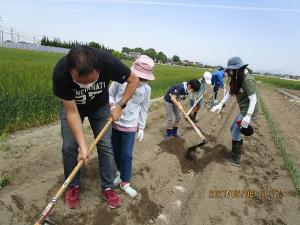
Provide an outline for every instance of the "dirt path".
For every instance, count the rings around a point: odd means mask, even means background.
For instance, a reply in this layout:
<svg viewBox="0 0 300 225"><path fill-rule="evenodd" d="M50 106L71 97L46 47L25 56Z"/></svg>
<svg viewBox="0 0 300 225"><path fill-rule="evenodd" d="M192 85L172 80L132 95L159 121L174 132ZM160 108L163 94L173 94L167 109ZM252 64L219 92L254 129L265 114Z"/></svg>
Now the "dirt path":
<svg viewBox="0 0 300 225"><path fill-rule="evenodd" d="M285 91L289 93L298 97L299 99L300 97L300 91L287 89L282 89Z"/></svg>
<svg viewBox="0 0 300 225"><path fill-rule="evenodd" d="M234 115L228 112L237 112L236 104L228 103L224 114L220 115L213 114L204 109L200 113L200 120L199 125L210 142L203 148L206 153L200 161L194 162L187 160L185 156L187 148L199 143L196 133L192 130L186 121L181 122L183 137L164 140L165 114L163 107L155 106L150 114L144 142L136 143L134 159L132 185L138 189L139 195L137 199L133 200L118 190L124 201L124 205L120 208L115 210L108 209L100 198L98 163L96 156L82 172L80 206L78 210L70 210L65 207L61 199L57 204L50 218L59 225L94 225L169 224L207 225L222 224L277 224L296 225L300 220L300 199L296 195L290 179L280 156L278 155L264 117L261 113L254 125L256 131L252 139L244 138L245 144L241 167L233 166L224 160L228 155L231 145L229 126ZM15 133L9 139L11 150L7 152L0 152L0 172L14 178L11 184L0 190L0 224L7 225L32 224L50 199L62 184L63 174L60 149L61 143L59 124L53 124L48 126ZM267 99L276 92L272 90L262 91L263 98ZM92 139L88 126L84 126L88 139ZM285 126L280 132L289 134L289 130ZM289 117L298 115L296 111L291 110ZM300 152L295 152L295 157L300 157Z"/></svg>

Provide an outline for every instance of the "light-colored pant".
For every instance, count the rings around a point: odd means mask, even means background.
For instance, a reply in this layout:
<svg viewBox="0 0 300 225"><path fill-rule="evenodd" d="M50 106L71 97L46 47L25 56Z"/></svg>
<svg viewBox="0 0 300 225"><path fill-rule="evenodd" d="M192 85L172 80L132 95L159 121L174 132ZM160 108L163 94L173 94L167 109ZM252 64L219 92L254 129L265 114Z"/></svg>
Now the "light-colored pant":
<svg viewBox="0 0 300 225"><path fill-rule="evenodd" d="M181 119L179 109L173 104L166 101L165 100L165 105L167 116L167 129L172 129L174 125L174 127L178 127L180 119ZM175 120L173 123L174 117L175 114Z"/></svg>

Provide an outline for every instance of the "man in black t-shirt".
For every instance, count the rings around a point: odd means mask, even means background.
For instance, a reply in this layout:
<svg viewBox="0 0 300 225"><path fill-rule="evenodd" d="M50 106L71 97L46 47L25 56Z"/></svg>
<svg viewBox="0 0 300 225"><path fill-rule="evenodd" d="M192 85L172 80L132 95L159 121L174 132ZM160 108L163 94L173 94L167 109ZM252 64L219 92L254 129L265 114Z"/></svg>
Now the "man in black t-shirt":
<svg viewBox="0 0 300 225"><path fill-rule="evenodd" d="M88 148L83 133L82 124L85 117L88 117L92 129L95 137L97 136L105 124L110 114L114 122L119 119L126 104L134 92L139 82L137 76L132 73L128 67L105 51L98 50L87 46L75 46L70 51L67 56L62 57L55 67L53 74L53 91L55 95L61 99L61 111L60 115L61 121L61 133L63 141L62 151L64 168L65 180L81 159L86 164L89 158L88 153ZM118 195L112 190L114 177L114 159L111 142L111 126L97 145L100 175L101 179L102 197L107 203L109 207L114 208L121 206L122 201ZM127 82L128 84L122 99L110 111L109 104L108 84L112 80L121 83ZM66 195L65 200L66 205L70 208L78 208L78 201L80 173L79 171L71 183Z"/></svg>

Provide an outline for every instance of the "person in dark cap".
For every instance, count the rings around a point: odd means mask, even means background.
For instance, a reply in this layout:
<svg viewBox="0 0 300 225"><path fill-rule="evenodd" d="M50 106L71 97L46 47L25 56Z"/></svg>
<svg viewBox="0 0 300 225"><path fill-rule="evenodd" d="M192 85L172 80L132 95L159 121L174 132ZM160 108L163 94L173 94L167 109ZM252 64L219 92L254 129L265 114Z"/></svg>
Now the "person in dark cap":
<svg viewBox="0 0 300 225"><path fill-rule="evenodd" d="M229 85L230 89L219 104L215 106L210 111L219 113L224 105L231 97L235 95L239 106L240 112L236 117L230 128L232 137L232 149L231 156L230 160L234 163L239 165L240 161L243 143L243 139L241 138L241 134L248 136L251 136L253 133L253 129L250 124L251 120L255 119L258 112L258 102L256 82L253 76L249 73L244 73L248 65L244 63L240 57L231 57L228 61L226 71L230 79Z"/></svg>
<svg viewBox="0 0 300 225"><path fill-rule="evenodd" d="M223 97L225 96L226 92L224 79L225 75L225 72L223 67L220 67L220 68L212 73L211 83L212 85L212 102L213 106L217 104L217 99L218 91L220 88L223 89Z"/></svg>

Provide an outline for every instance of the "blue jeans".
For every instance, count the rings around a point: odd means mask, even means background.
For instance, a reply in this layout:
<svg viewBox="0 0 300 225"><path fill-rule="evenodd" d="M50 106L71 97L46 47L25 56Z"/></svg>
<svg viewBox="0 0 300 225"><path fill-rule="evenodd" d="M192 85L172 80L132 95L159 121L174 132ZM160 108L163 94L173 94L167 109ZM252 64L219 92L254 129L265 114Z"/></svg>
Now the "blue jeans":
<svg viewBox="0 0 300 225"><path fill-rule="evenodd" d="M202 102L203 98L200 100L199 101L197 104L199 110L200 109L202 105ZM193 107L194 105L194 100L192 99L190 99L190 107Z"/></svg>
<svg viewBox="0 0 300 225"><path fill-rule="evenodd" d="M237 124L236 122L239 120L242 120L243 118L244 117L240 114L238 114L234 120L234 121L231 126L230 129L232 137L232 140L235 141L240 141L241 139L241 132L240 128Z"/></svg>
<svg viewBox="0 0 300 225"><path fill-rule="evenodd" d="M241 132L240 127L235 123L238 121L243 119L243 116L240 114L238 114L235 119L230 128L231 133L232 137L232 140L235 141L240 141L241 139ZM251 120L255 120L256 118L256 114L253 114L252 118L251 119Z"/></svg>
<svg viewBox="0 0 300 225"><path fill-rule="evenodd" d="M110 126L105 133L102 138L97 145L97 149L99 162L99 166L101 182L101 186L102 190L113 187L114 173L114 159L112 147L111 142L111 135L112 131ZM72 134L70 129L67 123L66 113L62 104L60 116L61 120L61 133L63 141L62 152L65 179L67 178L77 164L78 149L78 145L75 139ZM79 110L82 123L84 119L87 116L95 138L98 135L106 123L110 113L109 105L106 105L102 107L95 110ZM74 186L79 185L80 177L80 170L71 182L70 186Z"/></svg>
<svg viewBox="0 0 300 225"><path fill-rule="evenodd" d="M121 181L130 182L131 177L132 165L132 154L134 145L135 137L135 132L127 132L119 131L113 128L112 133L112 144L117 168L120 172L120 178L123 180Z"/></svg>

